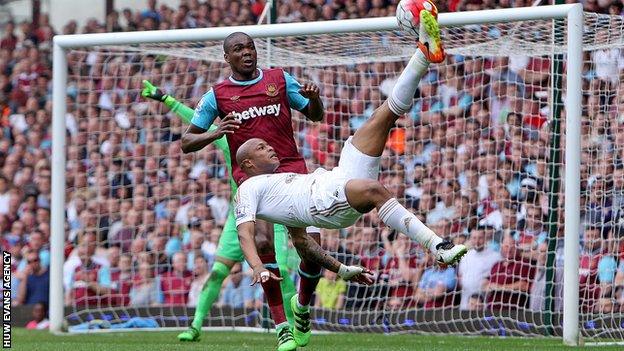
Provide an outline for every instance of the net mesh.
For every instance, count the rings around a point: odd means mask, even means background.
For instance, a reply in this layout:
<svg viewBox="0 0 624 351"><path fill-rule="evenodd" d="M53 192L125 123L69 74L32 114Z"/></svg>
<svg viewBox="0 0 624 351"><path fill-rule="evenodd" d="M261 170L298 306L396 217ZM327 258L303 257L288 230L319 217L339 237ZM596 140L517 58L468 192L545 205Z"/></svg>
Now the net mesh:
<svg viewBox="0 0 624 351"><path fill-rule="evenodd" d="M322 231L323 246L343 262L362 264L379 274L375 285L368 287L338 281L328 273L316 295L313 325L315 329L386 332L421 332L502 335L560 335L561 328L563 249L563 175L565 111L557 101L565 96L565 74L553 74L553 68L565 68L565 21L527 21L445 28L444 37L449 57L443 65L432 65L420 84L412 111L398 121L383 153L380 180L410 209L441 236L474 246L458 267L440 268L422 248L386 228L375 213L367 214L350 229ZM69 51L67 167L67 249L77 247L65 262L66 320L71 325L102 320L117 322L136 316L152 317L162 326L186 326L214 258L230 197L222 154L211 146L191 155L180 152L180 137L186 126L161 104L140 98L141 81L146 78L191 108L213 84L229 76L229 68L223 63L221 42L187 42L173 44L98 47ZM582 159L581 329L585 337L598 340L624 339L624 243L620 229L624 222L624 88L621 83L624 72L624 24L621 17L586 14L584 32ZM318 83L327 113L323 123L312 124L293 111L296 141L310 169L336 167L342 144L386 98L406 61L415 51L413 39L395 31L278 38L271 40L270 57L265 40L256 39L260 66L281 66L299 80ZM249 271L243 266L244 275L227 279L222 296L205 321L208 326L266 326L268 321L261 290L248 287ZM298 257L289 257L295 278ZM97 281L102 290L89 287L88 281Z"/></svg>

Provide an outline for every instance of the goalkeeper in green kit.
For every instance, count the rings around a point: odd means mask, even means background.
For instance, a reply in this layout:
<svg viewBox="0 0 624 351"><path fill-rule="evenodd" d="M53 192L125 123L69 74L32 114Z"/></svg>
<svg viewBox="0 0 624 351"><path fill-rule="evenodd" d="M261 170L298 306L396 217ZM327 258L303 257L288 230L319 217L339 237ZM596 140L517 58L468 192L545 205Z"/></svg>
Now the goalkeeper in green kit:
<svg viewBox="0 0 624 351"><path fill-rule="evenodd" d="M218 298L224 279L228 276L233 265L244 260L244 256L239 244L234 215L233 206L230 206L227 220L219 240L215 262L211 268L210 275L204 286L200 295L193 320L189 330L183 332L178 335L179 341L199 341L203 321ZM288 254L288 237L286 229L283 225L274 225L274 239L276 259L282 278L280 285L284 302L283 304L288 322L292 325L294 320L290 300L296 293L296 288L287 270ZM193 109L179 102L173 97L164 93L148 81L144 80L143 85L142 96L151 99L161 102L168 107L186 124L190 124L194 113ZM231 193L232 197L236 194L237 186L232 177L231 161L229 147L225 135L214 142L216 147L223 152L224 157L230 178ZM209 131L217 130L217 126L213 124Z"/></svg>

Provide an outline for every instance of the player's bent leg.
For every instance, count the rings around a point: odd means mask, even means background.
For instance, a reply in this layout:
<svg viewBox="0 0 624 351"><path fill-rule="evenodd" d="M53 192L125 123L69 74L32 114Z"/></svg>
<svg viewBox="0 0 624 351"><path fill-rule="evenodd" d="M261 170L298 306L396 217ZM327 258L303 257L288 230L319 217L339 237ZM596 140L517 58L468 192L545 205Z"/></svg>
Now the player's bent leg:
<svg viewBox="0 0 624 351"><path fill-rule="evenodd" d="M223 282L228 275L232 267L237 262L229 259L217 256L215 262L212 267L211 272L200 294L196 308L193 321L189 329L181 333L177 336L179 341L199 341L201 336L201 329L206 316L219 296Z"/></svg>
<svg viewBox="0 0 624 351"><path fill-rule="evenodd" d="M418 219L414 214L409 211L398 202L382 184L377 181L358 179L354 179L347 182L345 187L345 191L349 204L356 210L363 213L370 211L373 208L377 208L380 219L387 225L395 230L407 235L411 239L419 242L422 246L430 249L436 256L436 260L441 264L456 264L467 252L467 247L464 245L455 245L448 241L444 241Z"/></svg>
<svg viewBox="0 0 624 351"><path fill-rule="evenodd" d="M347 182L345 186L345 192L349 205L357 211L361 213L368 213L373 209L382 205L392 197L391 193L378 181L369 179L352 179Z"/></svg>
<svg viewBox="0 0 624 351"><path fill-rule="evenodd" d="M291 299L290 304L294 313L295 323L293 333L294 338L298 345L302 347L306 346L309 342L311 335L311 327L309 306L311 302L314 291L315 291L322 273L322 267L317 263L307 260L302 260L300 264L299 271L300 281L298 294ZM313 239L317 244L321 244L320 232L310 232L306 234Z"/></svg>
<svg viewBox="0 0 624 351"><path fill-rule="evenodd" d="M351 140L352 144L361 152L367 155L375 157L381 156L385 146L390 130L394 127L395 123L399 116L390 109L387 101L374 111L372 115L354 134Z"/></svg>

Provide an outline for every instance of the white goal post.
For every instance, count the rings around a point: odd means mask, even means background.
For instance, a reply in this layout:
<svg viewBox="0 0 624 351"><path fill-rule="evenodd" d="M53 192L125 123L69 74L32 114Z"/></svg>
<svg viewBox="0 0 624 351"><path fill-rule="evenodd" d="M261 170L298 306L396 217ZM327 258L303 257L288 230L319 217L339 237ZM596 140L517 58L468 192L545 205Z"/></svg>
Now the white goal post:
<svg viewBox="0 0 624 351"><path fill-rule="evenodd" d="M66 159L66 127L65 123L68 73L67 49L109 45L128 45L152 43L171 43L191 41L221 40L234 31L243 31L255 38L271 38L287 36L383 31L397 30L398 26L394 17L304 23L274 24L254 26L189 29L158 31L54 36L53 62L52 169L50 309L50 331L61 332L64 320L63 272L65 231L66 177L65 169ZM562 5L478 11L474 12L443 13L439 15L439 23L444 27L532 20L567 20L567 72L565 105L566 115L565 131L566 139L565 166L565 230L564 239L563 340L566 345L578 345L580 341L579 326L579 292L580 174L582 91L583 37L584 16L581 4Z"/></svg>

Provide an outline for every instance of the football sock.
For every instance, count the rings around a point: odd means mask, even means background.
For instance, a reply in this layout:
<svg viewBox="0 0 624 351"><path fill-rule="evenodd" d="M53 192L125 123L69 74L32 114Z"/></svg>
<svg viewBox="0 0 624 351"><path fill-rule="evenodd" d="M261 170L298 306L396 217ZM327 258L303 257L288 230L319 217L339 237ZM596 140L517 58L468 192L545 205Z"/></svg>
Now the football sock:
<svg viewBox="0 0 624 351"><path fill-rule="evenodd" d="M284 227L275 225L274 234L274 241L275 257L280 269L281 276L283 279L280 284L283 300L284 311L288 320L291 325L294 325L294 315L292 310L290 301L292 296L296 294L296 287L289 273L288 266L289 255L291 254L288 245L288 234Z"/></svg>
<svg viewBox="0 0 624 351"><path fill-rule="evenodd" d="M437 251L435 246L443 240L435 234L435 233L421 222L415 215L410 212L397 201L396 198L391 198L378 209L379 218L387 225L395 230L405 234L411 239L416 241L424 247L428 248L434 253L438 252Z"/></svg>
<svg viewBox="0 0 624 351"><path fill-rule="evenodd" d="M296 294L296 288L290 276L286 267L281 267L279 268L281 276L283 279L280 283L281 292L282 292L284 312L285 312L287 320L294 325L294 314L291 307L290 301L292 296Z"/></svg>
<svg viewBox="0 0 624 351"><path fill-rule="evenodd" d="M275 326L288 321L285 316L282 294L280 288L280 282L273 279L270 279L265 282L262 285L272 318L275 324ZM280 271L275 259L275 255L273 253L268 255L261 255L260 258L266 269L280 278Z"/></svg>
<svg viewBox="0 0 624 351"><path fill-rule="evenodd" d="M311 302L312 297L321 276L322 267L315 263L303 261L301 261L299 269L300 279L298 295L298 307L300 308L307 309Z"/></svg>
<svg viewBox="0 0 624 351"><path fill-rule="evenodd" d="M415 93L421 78L427 71L429 63L425 56L419 48L411 58L399 77L388 99L388 106L392 112L399 116L409 112L413 103Z"/></svg>
<svg viewBox="0 0 624 351"><path fill-rule="evenodd" d="M201 292L198 300L198 304L196 308L192 325L195 329L200 330L203 324L204 319L212 307L213 303L215 302L219 295L223 281L229 275L230 269L227 265L217 261L213 265L210 275Z"/></svg>

